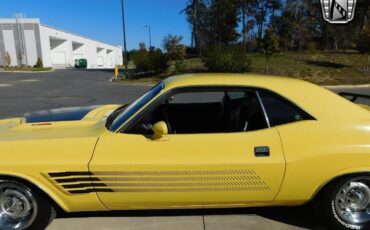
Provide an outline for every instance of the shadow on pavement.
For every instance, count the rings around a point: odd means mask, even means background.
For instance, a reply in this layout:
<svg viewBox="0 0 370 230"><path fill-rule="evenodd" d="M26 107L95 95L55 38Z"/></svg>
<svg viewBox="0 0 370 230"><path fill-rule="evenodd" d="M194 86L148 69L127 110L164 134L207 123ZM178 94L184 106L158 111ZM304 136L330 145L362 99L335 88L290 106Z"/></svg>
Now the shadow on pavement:
<svg viewBox="0 0 370 230"><path fill-rule="evenodd" d="M96 217L137 217L174 216L187 216L204 215L208 216L215 215L256 215L268 219L293 226L307 229L320 230L326 230L323 224L315 216L315 215L309 206L302 206L298 207L279 207L257 208L237 208L227 209L185 210L139 210L121 211L99 212L64 213L62 213L56 218L73 218Z"/></svg>

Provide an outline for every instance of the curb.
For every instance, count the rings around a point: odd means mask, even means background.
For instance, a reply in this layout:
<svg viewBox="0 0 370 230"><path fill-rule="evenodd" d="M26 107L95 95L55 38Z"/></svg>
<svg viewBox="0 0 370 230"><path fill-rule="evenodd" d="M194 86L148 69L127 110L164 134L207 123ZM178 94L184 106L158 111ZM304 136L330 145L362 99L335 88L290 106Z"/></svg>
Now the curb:
<svg viewBox="0 0 370 230"><path fill-rule="evenodd" d="M349 88L350 89L365 88L370 88L370 84L365 84L361 85L335 85L323 86L323 87L331 89Z"/></svg>
<svg viewBox="0 0 370 230"><path fill-rule="evenodd" d="M53 69L52 70L40 71L10 71L0 70L0 73L24 73L28 74L39 73L48 73L56 71Z"/></svg>
<svg viewBox="0 0 370 230"><path fill-rule="evenodd" d="M138 86L153 86L157 83L149 83L141 82L143 83L137 82L126 82L114 81L114 77L113 77L108 80L111 82L117 84L125 85Z"/></svg>

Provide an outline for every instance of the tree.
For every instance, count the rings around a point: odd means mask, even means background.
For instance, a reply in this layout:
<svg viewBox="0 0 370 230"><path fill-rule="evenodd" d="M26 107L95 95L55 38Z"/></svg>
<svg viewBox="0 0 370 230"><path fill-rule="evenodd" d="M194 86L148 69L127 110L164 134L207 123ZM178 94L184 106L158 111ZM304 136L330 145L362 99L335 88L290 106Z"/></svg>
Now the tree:
<svg viewBox="0 0 370 230"><path fill-rule="evenodd" d="M211 0L210 11L210 36L209 38L210 42L210 46L227 47L231 44L235 43L238 39L239 35L236 30L238 25L238 13L237 0Z"/></svg>
<svg viewBox="0 0 370 230"><path fill-rule="evenodd" d="M267 0L258 0L256 4L255 5L255 12L254 16L256 21L257 29L257 41L259 44L262 39L264 26L266 21L266 17L268 8L267 6L268 6ZM260 44L257 45L260 46Z"/></svg>
<svg viewBox="0 0 370 230"><path fill-rule="evenodd" d="M139 49L140 51L147 50L146 45L144 42L140 42L139 45Z"/></svg>
<svg viewBox="0 0 370 230"><path fill-rule="evenodd" d="M255 21L252 17L250 17L253 13L253 7L256 3L257 0L238 0L238 6L240 13L241 17L242 29L241 34L242 32L242 41L243 47L246 51L247 49L247 39L249 31L253 28Z"/></svg>
<svg viewBox="0 0 370 230"><path fill-rule="evenodd" d="M281 9L283 5L282 4L281 0L268 0L267 2L267 6L270 10L271 11L271 15L270 19L272 25L273 24L275 23L275 16L277 15L275 15L277 11Z"/></svg>
<svg viewBox="0 0 370 230"><path fill-rule="evenodd" d="M192 48L196 48L199 52L201 52L204 44L206 44L205 39L206 41L206 32L207 34L206 24L208 12L208 8L207 5L204 0L189 0L187 4L185 9L181 11L181 13L185 13L187 16L187 20L191 26L192 31L191 34L191 46Z"/></svg>
<svg viewBox="0 0 370 230"><path fill-rule="evenodd" d="M269 72L269 65L270 59L274 53L278 52L278 40L273 28L269 27L271 28L266 29L265 34L261 42L261 47L260 49L263 54L264 52L264 54L266 58L266 71Z"/></svg>
<svg viewBox="0 0 370 230"><path fill-rule="evenodd" d="M181 44L181 42L183 38L182 36L173 35L169 34L170 35L165 36L162 42L162 45L164 49L167 53L170 60L182 60L185 58L186 52L185 46Z"/></svg>
<svg viewBox="0 0 370 230"><path fill-rule="evenodd" d="M369 24L365 26L362 33L361 33L359 41L358 48L361 53L366 53L367 55L367 57L366 70L369 71L370 59L370 22Z"/></svg>
<svg viewBox="0 0 370 230"><path fill-rule="evenodd" d="M24 56L22 52L20 51L18 52L17 53L17 57L19 64L19 66L23 66L23 60Z"/></svg>
<svg viewBox="0 0 370 230"><path fill-rule="evenodd" d="M6 66L10 66L12 61L11 58L11 57L8 51L6 51L5 56L5 60Z"/></svg>

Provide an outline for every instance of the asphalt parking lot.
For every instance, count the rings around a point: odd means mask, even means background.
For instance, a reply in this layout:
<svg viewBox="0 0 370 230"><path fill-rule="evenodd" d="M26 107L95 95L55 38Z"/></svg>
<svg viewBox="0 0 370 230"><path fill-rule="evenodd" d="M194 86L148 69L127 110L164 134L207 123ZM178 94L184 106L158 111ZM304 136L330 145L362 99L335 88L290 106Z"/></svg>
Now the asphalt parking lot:
<svg viewBox="0 0 370 230"><path fill-rule="evenodd" d="M129 211L119 212L64 214L60 216L50 225L49 230L75 229L81 230L88 229L104 230L123 229L202 229L254 229L258 230L277 229L325 229L320 221L313 216L308 207L284 207L282 208L257 208L216 210L158 211ZM140 86L126 85L109 82L112 73L108 71L59 70L51 73L27 74L23 73L0 73L0 118L21 116L25 113L39 110L64 107L109 104L120 104L129 103L146 91L150 86ZM354 88L344 88L334 90L370 94L370 87Z"/></svg>

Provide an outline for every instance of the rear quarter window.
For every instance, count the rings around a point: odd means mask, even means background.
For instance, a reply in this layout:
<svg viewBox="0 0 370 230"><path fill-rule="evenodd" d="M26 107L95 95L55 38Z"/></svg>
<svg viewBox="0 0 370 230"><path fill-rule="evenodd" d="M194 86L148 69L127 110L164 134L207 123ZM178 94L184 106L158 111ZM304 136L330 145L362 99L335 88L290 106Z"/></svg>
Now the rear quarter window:
<svg viewBox="0 0 370 230"><path fill-rule="evenodd" d="M276 126L300 121L305 120L314 120L314 118L306 112L300 108L284 98L274 93L266 91L259 91L260 97L265 109L270 122L270 126Z"/></svg>

